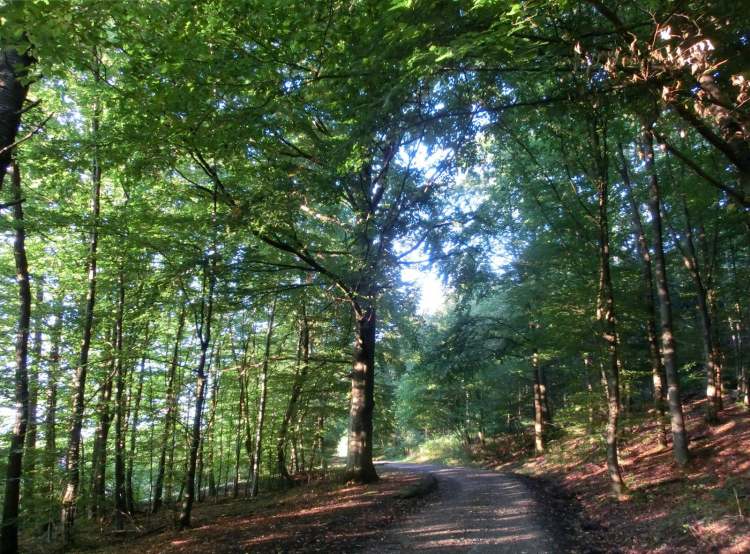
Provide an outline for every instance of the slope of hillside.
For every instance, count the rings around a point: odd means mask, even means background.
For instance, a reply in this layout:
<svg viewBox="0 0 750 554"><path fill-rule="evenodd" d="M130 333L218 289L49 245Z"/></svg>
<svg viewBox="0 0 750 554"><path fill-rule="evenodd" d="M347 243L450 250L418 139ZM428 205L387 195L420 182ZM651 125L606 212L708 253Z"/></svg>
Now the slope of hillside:
<svg viewBox="0 0 750 554"><path fill-rule="evenodd" d="M602 439L585 435L565 438L552 442L546 455L523 462L495 464L505 469L511 467L539 482L547 495L557 496L557 510L574 512L581 541L591 550L635 552L686 552L707 551L729 553L750 552L750 447L750 414L727 398L718 425L708 427L703 420L702 400L685 406L691 440L692 461L687 469L681 470L673 463L671 450L658 446L654 422L650 420L626 425L623 433L621 462L629 492L624 498L616 499L611 496L604 458L604 445Z"/></svg>

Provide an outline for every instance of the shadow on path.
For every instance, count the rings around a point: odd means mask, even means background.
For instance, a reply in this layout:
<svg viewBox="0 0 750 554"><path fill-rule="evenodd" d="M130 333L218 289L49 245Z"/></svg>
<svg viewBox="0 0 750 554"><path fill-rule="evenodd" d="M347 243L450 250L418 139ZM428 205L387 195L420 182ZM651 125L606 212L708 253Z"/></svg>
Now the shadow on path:
<svg viewBox="0 0 750 554"><path fill-rule="evenodd" d="M379 465L379 472L403 471L433 473L438 481L438 490L435 498L426 504L419 512L409 515L385 534L380 541L371 545L367 552L372 554L387 552L454 552L521 553L556 552L553 535L545 529L537 515L539 508L531 492L523 483L511 476L494 472L456 467L385 462Z"/></svg>

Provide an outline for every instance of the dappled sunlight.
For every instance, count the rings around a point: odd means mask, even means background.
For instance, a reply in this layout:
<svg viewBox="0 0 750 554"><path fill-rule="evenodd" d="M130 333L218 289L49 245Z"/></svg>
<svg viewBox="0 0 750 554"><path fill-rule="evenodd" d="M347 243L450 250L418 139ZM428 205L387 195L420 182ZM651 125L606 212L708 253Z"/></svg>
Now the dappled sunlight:
<svg viewBox="0 0 750 554"><path fill-rule="evenodd" d="M198 503L195 509L195 527L181 532L171 530L156 534L139 542L139 550L145 553L180 552L207 552L247 550L262 552L294 551L312 545L323 550L327 546L342 551L351 551L371 540L401 512L415 502L398 498L400 491L417 483L420 478L414 474L394 474L386 476L375 484L335 486L323 483L296 488L280 494L266 494L255 500L231 500L214 504ZM116 552L131 552L130 545L124 546Z"/></svg>
<svg viewBox="0 0 750 554"><path fill-rule="evenodd" d="M630 494L618 502L610 494L603 452L595 442L584 449L581 439L567 439L555 447L577 452L567 457L552 454L545 459L535 459L524 466L532 473L550 475L567 491L573 493L587 515L610 536L617 537L626 552L650 551L647 545L667 544L682 551L702 551L704 547L723 552L747 552L749 548L750 524L747 519L750 461L750 413L727 399L717 425L711 427L705 423L702 399L686 405L686 422L691 441L692 462L687 468L681 469L675 464L671 449L659 446L654 422L650 419L624 429L621 450L621 463ZM674 528L684 529L678 536L674 536Z"/></svg>
<svg viewBox="0 0 750 554"><path fill-rule="evenodd" d="M496 552L535 552L551 550L551 535L537 522L540 509L527 487L511 476L474 469L437 466L426 464L410 464L402 466L396 463L381 465L384 470L403 467L433 473L439 482L437 496L427 509L411 514L399 525L387 534L382 543L370 549L370 553L385 552L435 550L449 552L479 551Z"/></svg>

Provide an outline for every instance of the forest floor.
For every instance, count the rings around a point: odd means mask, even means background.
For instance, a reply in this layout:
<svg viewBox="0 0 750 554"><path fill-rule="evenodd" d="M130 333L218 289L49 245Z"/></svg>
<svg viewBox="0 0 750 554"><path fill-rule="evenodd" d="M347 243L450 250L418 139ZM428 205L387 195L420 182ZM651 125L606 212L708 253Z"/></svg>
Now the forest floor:
<svg viewBox="0 0 750 554"><path fill-rule="evenodd" d="M677 468L670 450L659 447L654 420L624 419L621 447L621 463L629 494L617 499L610 494L603 439L568 426L565 437L550 442L547 455L529 459L518 447L488 442L482 464L497 471L413 464L380 465L381 480L371 485L353 485L335 481L316 481L279 492L267 492L252 500L223 498L196 503L192 528L181 532L173 528L174 512L166 511L158 517L138 516L123 534L82 521L77 530L77 552L125 553L326 552L403 552L423 550L438 552L485 551L668 553L712 552L734 554L750 552L750 413L727 400L718 425L705 425L701 401L685 404L693 460L687 469ZM437 476L437 493L410 495L403 493L419 488L427 473ZM28 545L27 552L50 552L50 545Z"/></svg>
<svg viewBox="0 0 750 554"><path fill-rule="evenodd" d="M548 508L570 524L583 552L662 553L697 552L750 553L750 414L727 398L718 425L708 426L703 420L703 402L697 401L685 405L693 461L684 471L675 465L670 448L659 447L654 420L625 422L621 447L621 466L630 493L618 500L610 494L603 440L589 435L567 437L551 443L547 454L536 458L488 465L503 471L513 470L528 477L528 483L547 498Z"/></svg>
<svg viewBox="0 0 750 554"><path fill-rule="evenodd" d="M356 485L322 481L305 484L280 492L270 492L259 495L256 499L229 499L209 500L195 504L192 528L182 531L176 530L172 524L174 514L168 511L159 518L137 519L124 534L108 531L77 529L77 547L70 552L93 552L114 554L137 553L221 553L244 552L272 553L285 552L349 552L360 551L394 521L420 506L425 501L417 495L402 499L403 493L417 486L423 477L417 472L389 473L373 485Z"/></svg>
<svg viewBox="0 0 750 554"><path fill-rule="evenodd" d="M140 521L123 534L111 531L86 533L84 529L78 529L78 546L73 552L94 552L114 554L139 553L323 552L338 553L363 552L374 554L428 550L432 552L476 552L501 553L570 551L566 532L546 516L547 506L523 480L510 474L471 468L388 462L379 464L380 481L369 485L356 485L328 482L306 484L286 491L261 495L256 500L226 499L195 504L193 528L179 532L170 523L174 516L168 512L158 518Z"/></svg>

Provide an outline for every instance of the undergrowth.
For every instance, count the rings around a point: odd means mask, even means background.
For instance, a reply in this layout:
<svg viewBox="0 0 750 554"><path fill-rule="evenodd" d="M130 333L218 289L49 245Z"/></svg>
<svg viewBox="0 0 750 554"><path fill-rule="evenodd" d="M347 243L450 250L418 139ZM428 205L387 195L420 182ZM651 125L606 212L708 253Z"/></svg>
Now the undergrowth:
<svg viewBox="0 0 750 554"><path fill-rule="evenodd" d="M423 463L437 463L447 465L471 465L474 461L472 454L460 438L455 435L440 435L426 440L417 446L417 448L405 459L409 461Z"/></svg>

